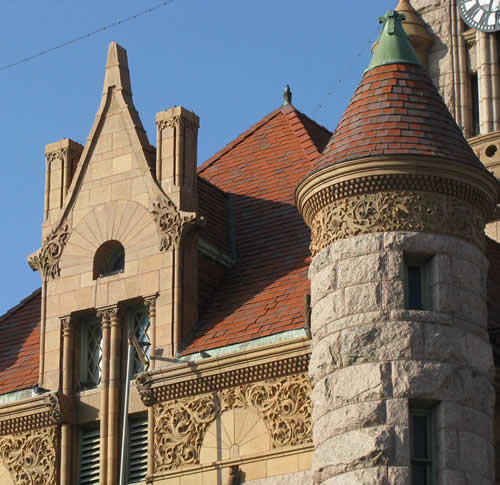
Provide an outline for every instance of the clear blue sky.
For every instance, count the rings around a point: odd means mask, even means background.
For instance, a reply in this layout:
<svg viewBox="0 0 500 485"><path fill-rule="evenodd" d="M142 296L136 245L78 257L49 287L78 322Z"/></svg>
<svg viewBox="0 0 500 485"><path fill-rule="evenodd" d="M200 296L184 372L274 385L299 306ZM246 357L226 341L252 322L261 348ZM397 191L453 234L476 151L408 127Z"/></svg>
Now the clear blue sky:
<svg viewBox="0 0 500 485"><path fill-rule="evenodd" d="M116 41L127 49L135 103L152 144L156 145L154 120L156 112L181 104L200 116L199 164L282 103L282 91L287 82L292 88L294 106L333 131L370 60L370 49L380 30L377 18L398 4L395 0L175 0L170 4L154 12L8 70L0 71L0 205L2 213L2 236L0 240L2 261L0 315L41 285L40 275L31 271L25 257L40 247L45 167L44 145L68 137L84 144L100 100L108 42ZM161 0L87 0L83 2L64 0L39 1L32 0L25 2L3 2L0 20L0 67L158 4Z"/></svg>

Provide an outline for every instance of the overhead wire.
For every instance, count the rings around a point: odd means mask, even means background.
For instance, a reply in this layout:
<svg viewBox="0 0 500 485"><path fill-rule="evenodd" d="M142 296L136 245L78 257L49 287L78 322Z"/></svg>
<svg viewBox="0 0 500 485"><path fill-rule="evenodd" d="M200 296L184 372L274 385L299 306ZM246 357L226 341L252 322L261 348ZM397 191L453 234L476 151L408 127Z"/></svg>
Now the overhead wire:
<svg viewBox="0 0 500 485"><path fill-rule="evenodd" d="M160 3L147 9L141 11L137 13L111 23L91 32L85 34L52 47L48 48L26 57L14 62L0 66L0 71L4 71L22 64L49 53L93 36L116 26L129 22L174 2L176 0L165 0Z"/></svg>

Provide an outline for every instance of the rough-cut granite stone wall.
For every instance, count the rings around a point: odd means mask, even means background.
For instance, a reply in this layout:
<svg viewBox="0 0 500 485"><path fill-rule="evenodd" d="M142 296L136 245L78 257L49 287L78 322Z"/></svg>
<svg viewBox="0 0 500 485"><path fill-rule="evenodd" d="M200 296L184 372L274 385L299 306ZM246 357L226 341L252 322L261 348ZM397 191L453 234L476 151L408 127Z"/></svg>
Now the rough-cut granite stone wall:
<svg viewBox="0 0 500 485"><path fill-rule="evenodd" d="M409 485L409 401L418 399L434 405L436 451L434 464L440 485L494 485L493 411L495 395L491 382L493 367L492 354L486 331L487 319L486 296L487 260L475 246L455 238L422 233L394 232L358 236L336 242L316 256L310 266L313 346L310 373L313 384L313 482L331 485L370 484ZM431 270L432 311L405 310L404 258L406 254L432 255Z"/></svg>

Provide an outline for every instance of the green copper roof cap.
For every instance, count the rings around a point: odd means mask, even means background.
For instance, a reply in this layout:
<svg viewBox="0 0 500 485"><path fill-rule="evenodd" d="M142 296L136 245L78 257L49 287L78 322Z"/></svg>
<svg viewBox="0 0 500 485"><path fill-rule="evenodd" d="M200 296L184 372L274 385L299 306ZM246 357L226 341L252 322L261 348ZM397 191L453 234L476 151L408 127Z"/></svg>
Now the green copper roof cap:
<svg viewBox="0 0 500 485"><path fill-rule="evenodd" d="M405 20L405 15L389 9L384 16L379 18L379 22L384 24L382 31L378 39L376 47L371 61L368 67L364 72L366 72L383 65L399 63L422 65L419 60L402 25L402 21Z"/></svg>

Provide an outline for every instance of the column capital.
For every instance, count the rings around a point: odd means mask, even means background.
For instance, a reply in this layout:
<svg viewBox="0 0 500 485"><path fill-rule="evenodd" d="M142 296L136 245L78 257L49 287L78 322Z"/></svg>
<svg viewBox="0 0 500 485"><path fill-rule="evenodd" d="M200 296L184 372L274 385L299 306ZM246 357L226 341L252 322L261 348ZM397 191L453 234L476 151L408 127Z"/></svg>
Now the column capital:
<svg viewBox="0 0 500 485"><path fill-rule="evenodd" d="M108 326L111 324L116 324L119 310L118 305L109 306L100 308L96 311L97 316L100 320L103 327Z"/></svg>
<svg viewBox="0 0 500 485"><path fill-rule="evenodd" d="M67 315L60 317L61 327L62 333L64 337L68 337L71 335L74 322L74 320L71 315Z"/></svg>

